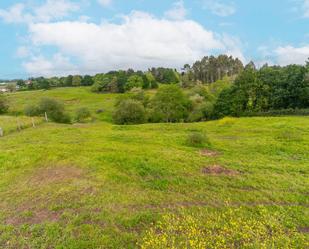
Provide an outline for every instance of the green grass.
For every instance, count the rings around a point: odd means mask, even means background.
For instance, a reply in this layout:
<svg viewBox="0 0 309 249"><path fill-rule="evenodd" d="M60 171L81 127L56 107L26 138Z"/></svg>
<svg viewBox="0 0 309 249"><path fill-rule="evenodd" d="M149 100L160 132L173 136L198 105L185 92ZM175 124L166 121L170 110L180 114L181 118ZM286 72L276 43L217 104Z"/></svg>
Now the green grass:
<svg viewBox="0 0 309 249"><path fill-rule="evenodd" d="M270 215L275 214L284 217L281 222L286 228L293 227L305 230L309 227L309 200L308 196L309 182L309 117L284 117L282 118L246 118L190 124L150 124L134 126L118 126L105 122L98 122L80 125L66 125L45 123L35 129L26 129L17 133L12 133L0 139L0 248L86 248L137 248L137 244L143 237L145 232L166 213L177 213L179 209L188 211L198 209L203 213L214 209L218 211L228 208L243 207L242 215L247 215L258 211L262 205ZM12 110L17 111L22 109L28 94L34 99L45 94L66 100L72 100L72 104L66 104L72 110L79 106L87 106L94 110L100 107L110 110L113 100L112 95L94 95L86 89L71 89L59 89L43 92L18 93L9 97L14 103ZM205 133L209 141L206 149L218 152L216 157L204 156L200 153L201 148L188 147L186 143L187 136L193 132ZM202 172L203 168L217 164L238 173L231 175L207 175ZM99 117L103 120L109 120L109 111ZM303 233L307 240L309 234Z"/></svg>
<svg viewBox="0 0 309 249"><path fill-rule="evenodd" d="M63 101L65 105L67 111L72 114L78 109L82 107L87 107L92 112L93 116L99 120L104 121L111 121L112 111L117 94L100 94L92 93L89 87L77 87L73 88L58 88L50 90L29 91L23 92L18 92L11 94L7 94L10 104L10 113L15 114L19 114L23 113L24 109L27 105L36 104L43 97L48 97L57 99ZM100 110L104 111L98 114L96 112Z"/></svg>
<svg viewBox="0 0 309 249"><path fill-rule="evenodd" d="M0 116L0 128L2 128L4 135L17 131L31 127L33 127L33 125L32 121L34 122L35 126L37 126L43 123L43 118L39 118L37 117L33 118L33 119L29 117L19 116L14 117L12 116Z"/></svg>

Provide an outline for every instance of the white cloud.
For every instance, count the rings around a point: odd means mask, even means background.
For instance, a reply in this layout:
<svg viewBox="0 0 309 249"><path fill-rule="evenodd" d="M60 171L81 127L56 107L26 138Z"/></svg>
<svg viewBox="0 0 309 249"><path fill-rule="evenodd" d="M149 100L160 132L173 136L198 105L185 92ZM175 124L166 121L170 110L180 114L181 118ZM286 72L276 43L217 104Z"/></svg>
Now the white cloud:
<svg viewBox="0 0 309 249"><path fill-rule="evenodd" d="M23 63L23 66L26 70L31 76L47 76L45 77L54 76L62 76L72 74L70 75L78 74L78 72L76 68L77 67L72 64L71 65L69 58L62 55L62 54L58 53L54 55L53 54L52 58L48 58L48 59L42 56L36 56L32 57L30 61Z"/></svg>
<svg viewBox="0 0 309 249"><path fill-rule="evenodd" d="M34 17L37 21L44 22L48 22L52 20L59 20L65 17L71 12L73 12L79 10L79 5L70 1L66 0L47 0L45 4L34 9Z"/></svg>
<svg viewBox="0 0 309 249"><path fill-rule="evenodd" d="M112 0L98 0L98 3L104 7L110 6L112 4Z"/></svg>
<svg viewBox="0 0 309 249"><path fill-rule="evenodd" d="M5 22L10 23L29 23L44 22L48 22L62 19L67 16L72 12L79 10L79 5L68 0L47 0L45 3L39 6L35 6L27 5L22 3L18 3L5 10L6 9L0 9L0 18L4 20Z"/></svg>
<svg viewBox="0 0 309 249"><path fill-rule="evenodd" d="M187 11L182 0L179 1L174 3L172 9L166 12L165 11L165 16L168 18L176 20L180 20L185 18L187 14Z"/></svg>
<svg viewBox="0 0 309 249"><path fill-rule="evenodd" d="M30 56L31 53L28 47L24 46L20 46L20 48L19 46L16 52L16 56L19 58L25 58L29 56Z"/></svg>
<svg viewBox="0 0 309 249"><path fill-rule="evenodd" d="M226 3L224 3L219 0L204 0L203 2L204 8L208 9L209 10L214 14L219 16L224 17L232 15L236 12L236 8L234 4L232 2Z"/></svg>
<svg viewBox="0 0 309 249"><path fill-rule="evenodd" d="M283 65L294 64L305 64L306 61L309 57L309 45L305 45L307 46L299 47L288 46L282 47L278 47L275 51L276 62L280 65L285 66Z"/></svg>
<svg viewBox="0 0 309 249"><path fill-rule="evenodd" d="M309 18L309 0L303 0L303 4L302 8L304 13L303 15L305 18Z"/></svg>
<svg viewBox="0 0 309 249"><path fill-rule="evenodd" d="M7 10L1 9L0 10L0 18L3 19L4 22L11 23L19 23L26 22L30 21L31 17L30 15L26 15L23 13L26 5L19 3L12 6L8 9Z"/></svg>
<svg viewBox="0 0 309 249"><path fill-rule="evenodd" d="M111 70L132 68L137 69L146 69L153 66L180 67L186 63L190 63L203 56L208 54L217 52L226 53L243 58L238 40L226 35L219 35L207 30L197 22L190 20L178 20L160 19L146 13L140 12L133 12L129 15L124 17L123 21L119 24L109 22L105 22L99 25L94 23L87 23L78 21L68 22L45 23L31 24L29 28L31 39L34 45L39 47L50 46L56 47L65 56L76 58L81 63L78 65L80 73L93 73ZM27 71L31 73L39 72L40 68L36 70L36 66L43 60L39 58L26 65ZM44 71L51 72L50 64L45 63L45 67ZM55 59L53 63L59 63Z"/></svg>

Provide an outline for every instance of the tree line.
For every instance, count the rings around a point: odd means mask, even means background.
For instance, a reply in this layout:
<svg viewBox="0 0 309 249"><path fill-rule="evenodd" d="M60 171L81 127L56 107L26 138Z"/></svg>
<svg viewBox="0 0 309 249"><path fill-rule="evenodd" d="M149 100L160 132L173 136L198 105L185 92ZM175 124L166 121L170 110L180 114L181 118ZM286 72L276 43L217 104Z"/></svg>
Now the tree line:
<svg viewBox="0 0 309 249"><path fill-rule="evenodd" d="M181 73L174 69L164 68L152 68L145 72L130 69L126 71L113 71L92 76L75 76L44 78L45 77L33 78L26 82L18 81L20 88L31 89L48 89L52 87L69 86L91 86L91 90L96 93L121 93L128 92L130 95L122 95L115 105L114 122L121 124L152 122L195 122L220 118L226 116L243 116L281 114L307 114L309 106L309 61L304 65L270 66L266 64L258 70L252 61L244 66L239 59L223 55L206 57L190 65L185 65ZM0 98L0 113L7 111L8 106L4 98ZM143 90L159 88L152 97Z"/></svg>

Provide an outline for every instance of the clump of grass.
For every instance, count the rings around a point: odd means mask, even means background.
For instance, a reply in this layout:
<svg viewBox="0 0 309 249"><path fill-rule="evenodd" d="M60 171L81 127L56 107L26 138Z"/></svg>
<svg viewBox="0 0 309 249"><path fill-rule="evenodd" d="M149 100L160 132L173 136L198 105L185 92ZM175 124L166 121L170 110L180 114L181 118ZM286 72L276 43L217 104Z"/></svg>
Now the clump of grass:
<svg viewBox="0 0 309 249"><path fill-rule="evenodd" d="M282 130L284 131L280 131L280 132L276 137L277 140L285 142L299 142L303 140L302 136L297 132L293 130Z"/></svg>
<svg viewBox="0 0 309 249"><path fill-rule="evenodd" d="M187 137L186 141L186 145L188 146L195 147L202 147L209 144L209 140L207 136L201 132L191 132Z"/></svg>
<svg viewBox="0 0 309 249"><path fill-rule="evenodd" d="M268 211L265 207L259 207L254 215L245 215L246 210L243 208L228 208L222 212L218 210L217 211L203 212L199 211L191 214L183 210L178 214L165 214L160 221L146 232L140 244L140 248L145 249L184 248L241 248L306 248L308 244L304 235L297 231L295 227L286 228L281 216Z"/></svg>
<svg viewBox="0 0 309 249"><path fill-rule="evenodd" d="M82 108L77 109L75 115L75 120L80 123L90 122L92 118L91 113L89 109L85 107L80 107Z"/></svg>
<svg viewBox="0 0 309 249"><path fill-rule="evenodd" d="M231 126L236 123L236 118L228 117L226 117L218 121L218 124L221 126Z"/></svg>

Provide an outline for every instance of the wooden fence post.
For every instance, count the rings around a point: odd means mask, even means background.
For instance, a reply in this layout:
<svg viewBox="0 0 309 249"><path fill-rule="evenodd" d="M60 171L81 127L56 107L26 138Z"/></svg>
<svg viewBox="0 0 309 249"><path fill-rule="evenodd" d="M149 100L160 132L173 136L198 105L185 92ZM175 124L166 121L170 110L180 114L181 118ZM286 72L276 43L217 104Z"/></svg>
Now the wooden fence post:
<svg viewBox="0 0 309 249"><path fill-rule="evenodd" d="M17 127L19 131L21 131L21 127L19 119L17 119Z"/></svg>
<svg viewBox="0 0 309 249"><path fill-rule="evenodd" d="M35 124L33 116L32 119L32 125L34 129L36 127Z"/></svg>
<svg viewBox="0 0 309 249"><path fill-rule="evenodd" d="M3 137L4 135L3 130L0 126L0 137Z"/></svg>
<svg viewBox="0 0 309 249"><path fill-rule="evenodd" d="M46 111L45 113L45 119L47 123L48 121L48 117Z"/></svg>

